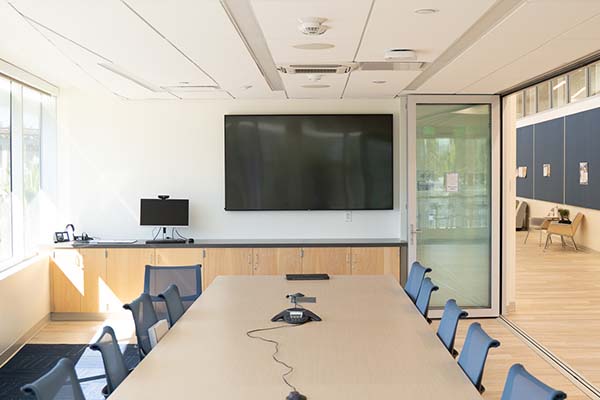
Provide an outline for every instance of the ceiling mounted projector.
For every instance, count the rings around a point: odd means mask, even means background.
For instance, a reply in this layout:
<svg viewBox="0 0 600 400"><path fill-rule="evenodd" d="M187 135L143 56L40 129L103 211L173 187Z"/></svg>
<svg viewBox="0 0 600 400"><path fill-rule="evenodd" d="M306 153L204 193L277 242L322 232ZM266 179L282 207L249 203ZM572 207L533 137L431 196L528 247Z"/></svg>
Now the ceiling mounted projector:
<svg viewBox="0 0 600 400"><path fill-rule="evenodd" d="M394 48L396 49L390 49L384 52L384 59L389 60L400 60L409 61L416 60L416 52L412 50L408 49Z"/></svg>
<svg viewBox="0 0 600 400"><path fill-rule="evenodd" d="M299 24L298 28L304 35L315 36L321 35L327 31L329 27L322 24L327 20L325 18L311 17L307 17L299 19Z"/></svg>

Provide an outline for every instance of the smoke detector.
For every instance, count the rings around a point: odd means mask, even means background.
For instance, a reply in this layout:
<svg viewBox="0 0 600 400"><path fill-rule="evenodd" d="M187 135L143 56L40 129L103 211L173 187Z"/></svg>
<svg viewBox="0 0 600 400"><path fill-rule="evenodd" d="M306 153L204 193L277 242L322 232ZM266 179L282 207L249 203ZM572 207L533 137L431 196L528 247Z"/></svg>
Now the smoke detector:
<svg viewBox="0 0 600 400"><path fill-rule="evenodd" d="M324 34L330 27L322 24L327 20L325 18L313 17L306 17L304 18L300 18L298 28L304 35L312 36L316 36Z"/></svg>
<svg viewBox="0 0 600 400"><path fill-rule="evenodd" d="M389 60L403 60L407 61L416 60L416 52L410 49L396 48L385 51L384 55L384 59Z"/></svg>

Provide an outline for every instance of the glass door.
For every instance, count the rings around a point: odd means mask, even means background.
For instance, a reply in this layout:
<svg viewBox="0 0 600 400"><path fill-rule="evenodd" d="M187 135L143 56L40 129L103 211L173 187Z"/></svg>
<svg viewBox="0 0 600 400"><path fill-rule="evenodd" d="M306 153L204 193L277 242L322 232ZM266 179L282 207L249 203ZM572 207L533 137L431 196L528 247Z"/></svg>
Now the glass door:
<svg viewBox="0 0 600 400"><path fill-rule="evenodd" d="M499 100L497 96L408 96L408 147L409 195L408 214L409 264L416 260L433 269L430 276L441 289L433 294L431 302L431 316L438 317L446 301L452 298L473 317L498 316L499 309L500 199L500 169Z"/></svg>

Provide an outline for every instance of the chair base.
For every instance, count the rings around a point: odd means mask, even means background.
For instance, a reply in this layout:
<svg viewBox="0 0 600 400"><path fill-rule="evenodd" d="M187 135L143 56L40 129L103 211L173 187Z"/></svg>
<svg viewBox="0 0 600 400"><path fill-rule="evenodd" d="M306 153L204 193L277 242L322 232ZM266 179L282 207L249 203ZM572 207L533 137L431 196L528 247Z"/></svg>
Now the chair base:
<svg viewBox="0 0 600 400"><path fill-rule="evenodd" d="M483 394L486 390L486 388L482 385L481 385L477 388L480 394Z"/></svg>

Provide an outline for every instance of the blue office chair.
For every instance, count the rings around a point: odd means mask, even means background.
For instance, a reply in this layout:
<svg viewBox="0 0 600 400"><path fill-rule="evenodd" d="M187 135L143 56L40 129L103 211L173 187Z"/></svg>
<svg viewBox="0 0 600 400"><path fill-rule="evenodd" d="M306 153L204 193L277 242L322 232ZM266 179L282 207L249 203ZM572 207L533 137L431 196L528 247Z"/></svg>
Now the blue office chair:
<svg viewBox="0 0 600 400"><path fill-rule="evenodd" d="M484 331L479 323L472 323L469 328L463 347L458 360L458 364L463 370L467 376L479 391L480 393L484 393L485 389L482 383L483 372L488 353L490 348L496 348L500 346L500 342L492 338Z"/></svg>
<svg viewBox="0 0 600 400"><path fill-rule="evenodd" d="M423 266L417 261L412 264L408 278L406 282L404 290L414 303L416 303L422 283L426 273L431 272L431 268L427 268Z"/></svg>
<svg viewBox="0 0 600 400"><path fill-rule="evenodd" d="M175 284L178 288L185 310L202 294L201 271L201 264L189 266L154 266L146 265L145 269L144 292L150 295L155 305L155 309L160 320L167 317L168 313L164 302L159 296L160 293L167 289L169 285Z"/></svg>
<svg viewBox="0 0 600 400"><path fill-rule="evenodd" d="M152 348L149 337L148 329L158 322L158 318L154 309L151 297L146 293L144 293L130 303L123 306L124 309L131 311L134 321L140 360L144 358L150 352Z"/></svg>
<svg viewBox="0 0 600 400"><path fill-rule="evenodd" d="M514 364L510 369L507 378L501 399L502 400L562 400L567 398L567 395L561 391L555 390L542 382L529 373L521 364Z"/></svg>
<svg viewBox="0 0 600 400"><path fill-rule="evenodd" d="M184 305L181 299L178 288L175 284L171 284L164 292L158 295L159 298L164 301L167 309L168 317L170 326L173 326L179 319L183 315L185 311Z"/></svg>
<svg viewBox="0 0 600 400"><path fill-rule="evenodd" d="M467 317L468 313L457 306L455 299L451 299L446 302L443 314L437 331L437 335L455 359L458 355L458 353L454 348L455 337L459 320Z"/></svg>
<svg viewBox="0 0 600 400"><path fill-rule="evenodd" d="M76 374L73 363L70 359L62 358L58 362L50 371L31 384L27 384L20 389L25 394L30 395L37 400L60 400L64 399L77 400L86 400Z"/></svg>
<svg viewBox="0 0 600 400"><path fill-rule="evenodd" d="M428 318L428 313L431 296L433 291L439 290L438 286L434 285L430 278L424 278L418 295L416 303L416 307L429 323L432 321Z"/></svg>
<svg viewBox="0 0 600 400"><path fill-rule="evenodd" d="M113 329L109 326L105 326L100 336L97 341L89 346L91 350L98 351L101 353L106 376L107 384L102 390L103 397L108 397L128 375L130 371L128 369L126 365L125 360L121 351Z"/></svg>

